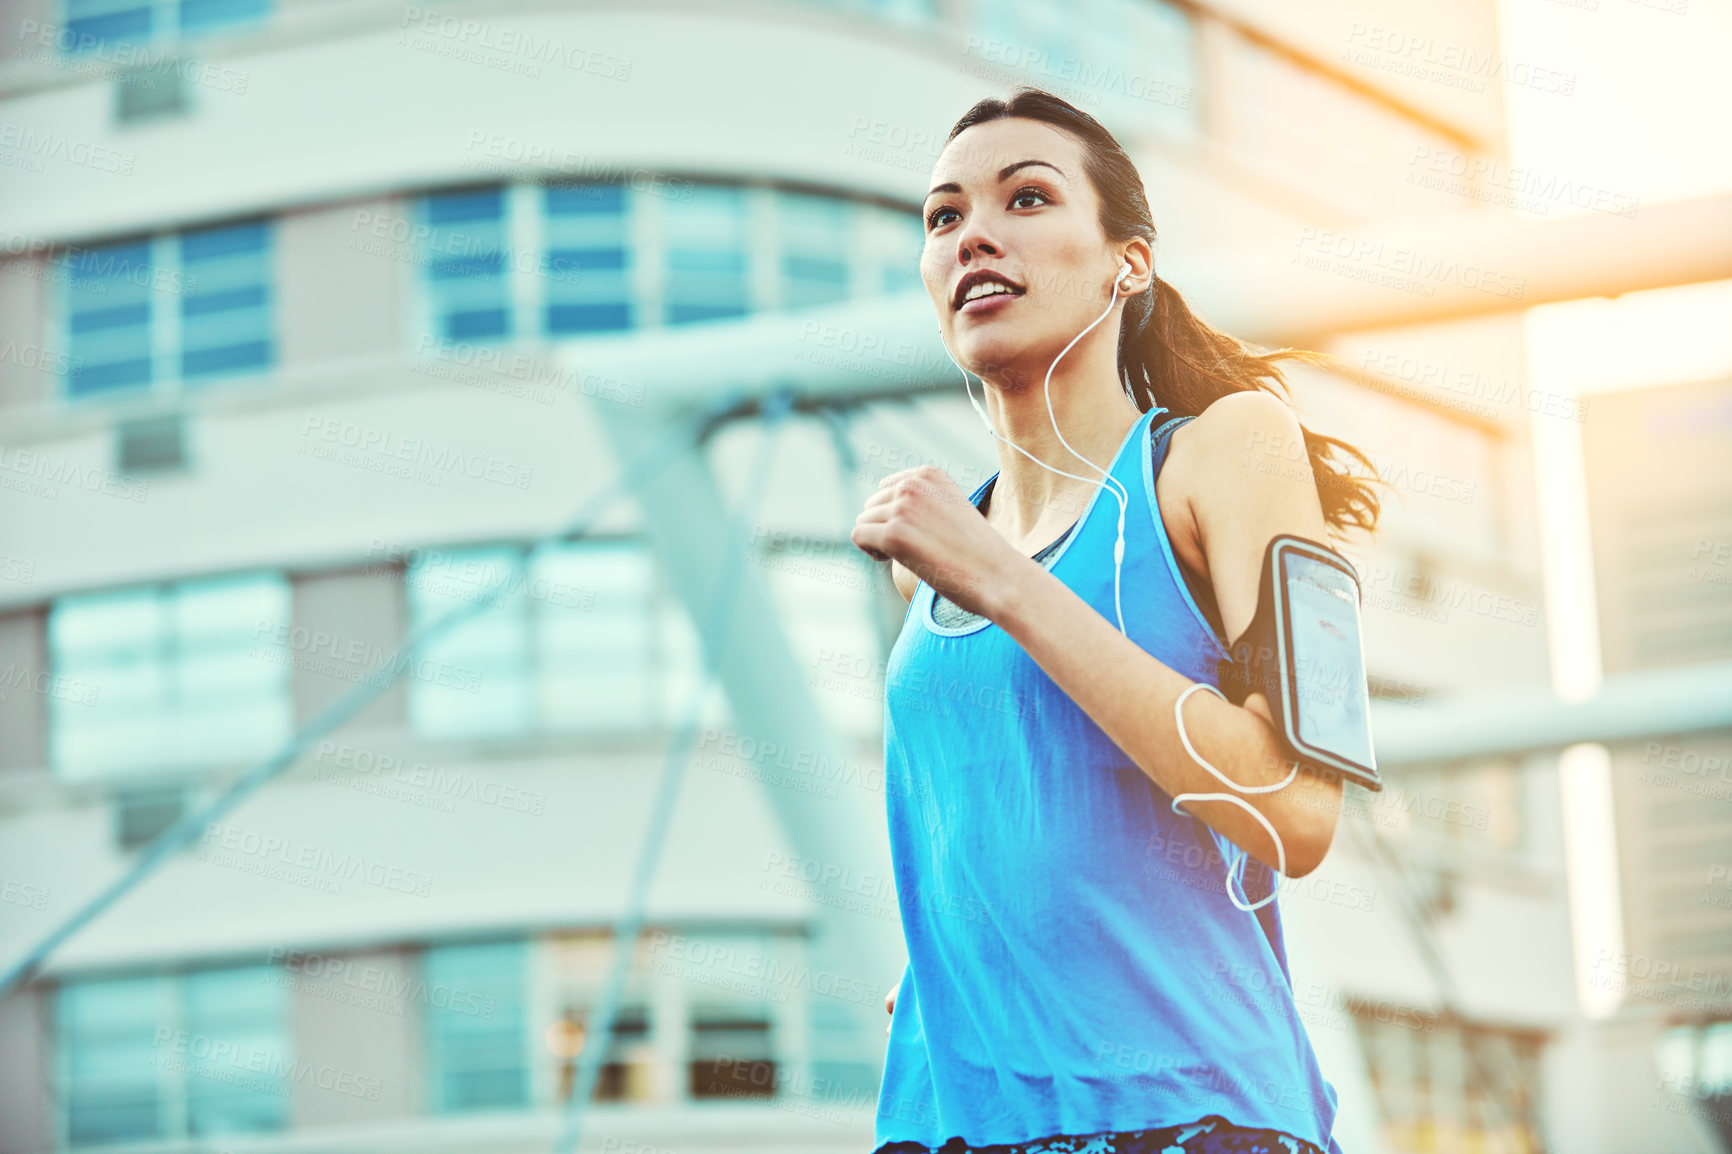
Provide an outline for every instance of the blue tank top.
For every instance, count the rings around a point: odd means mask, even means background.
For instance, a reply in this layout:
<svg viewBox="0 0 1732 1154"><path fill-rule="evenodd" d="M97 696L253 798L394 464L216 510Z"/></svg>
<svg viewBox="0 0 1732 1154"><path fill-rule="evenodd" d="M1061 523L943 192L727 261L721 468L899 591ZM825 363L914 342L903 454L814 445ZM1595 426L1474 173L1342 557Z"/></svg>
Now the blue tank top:
<svg viewBox="0 0 1732 1154"><path fill-rule="evenodd" d="M1339 1154L1331 1136L1337 1094L1322 1074L1293 1001L1276 899L1254 914L1233 907L1224 889L1226 874L1244 852L1198 819L1172 813L1171 801L1013 639L990 620L946 630L931 618L934 589L920 582L887 662L884 737L890 846L908 958L892 1020L875 1126L875 1149L897 1141L937 1148L955 1137L972 1146L1178 1125L1216 1113L1235 1124L1281 1130ZM1174 418L1149 448L1156 407L1135 422L1109 467L1128 492L1121 591L1130 639L1179 673L1214 686L1225 649L1190 595L1161 521L1154 481ZM1098 487L1077 526L1062 543L1048 570L1116 627L1112 585L1118 502ZM1252 860L1245 869L1245 895L1254 902L1268 893L1274 871Z"/></svg>

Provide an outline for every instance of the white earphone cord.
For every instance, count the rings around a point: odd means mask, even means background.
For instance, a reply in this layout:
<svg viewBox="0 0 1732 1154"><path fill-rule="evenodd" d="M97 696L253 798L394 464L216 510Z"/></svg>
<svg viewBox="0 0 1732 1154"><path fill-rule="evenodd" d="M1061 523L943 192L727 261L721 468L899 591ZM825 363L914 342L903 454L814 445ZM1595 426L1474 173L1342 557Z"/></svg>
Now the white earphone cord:
<svg viewBox="0 0 1732 1154"><path fill-rule="evenodd" d="M1279 877L1285 876L1286 862L1283 842L1271 822L1251 804L1232 794L1217 792L1213 793L1182 793L1174 796L1171 808L1174 813L1189 816L1181 807L1182 802L1196 800L1218 800L1230 802L1246 810L1263 828L1274 842L1277 853L1277 880L1266 897L1254 904L1245 904L1242 877L1250 856L1242 848L1228 871L1226 882L1226 894L1236 907L1247 912L1254 912L1275 899L1278 893ZM1191 694L1205 689L1227 701L1219 689L1204 682L1196 682L1179 695L1174 708L1175 721L1182 744L1193 759L1213 776L1241 794L1273 793L1289 785L1297 778L1299 762L1295 761L1289 774L1280 782L1265 786L1245 786L1233 781L1201 757L1189 739L1182 716L1182 704ZM1233 882L1238 879L1238 892L1234 893Z"/></svg>
<svg viewBox="0 0 1732 1154"><path fill-rule="evenodd" d="M1020 452L1031 460L1056 474L1086 481L1110 492L1119 503L1119 512L1115 553L1115 605L1120 632L1128 636L1123 619L1120 591L1120 574L1124 549L1124 523L1128 502L1128 493L1120 482L1091 460L1079 453L1064 438L1057 425L1050 397L1050 380L1057 363L1084 336L1109 315L1118 300L1119 281L1132 271L1128 262L1120 265L1112 285L1112 299L1105 311L1077 335L1053 361L1046 375L1044 389L1049 418L1055 433L1066 448L1104 478L1100 481L1063 471L1034 456L1021 446L997 433L988 415L973 395L969 375L950 351L940 329L940 336L949 357L963 375L969 399L991 435Z"/></svg>
<svg viewBox="0 0 1732 1154"><path fill-rule="evenodd" d="M1113 282L1113 295L1107 309L1071 341L1048 368L1044 388L1050 423L1063 446L1103 476L1100 481L1059 470L996 432L987 413L973 395L968 372L959 364L939 332L948 356L963 375L970 403L981 417L989 433L1053 473L1088 482L1111 493L1120 505L1114 553L1115 567L1114 595L1121 634L1128 636L1123 620L1120 581L1124 551L1124 522L1129 497L1124 485L1095 463L1075 450L1058 429L1050 395L1050 380L1057 363L1078 341L1109 315L1117 301L1120 282L1132 271L1128 262L1120 264ZM1200 756L1189 738L1182 716L1182 704L1193 692L1207 690L1227 700L1217 688L1201 681L1187 688L1175 702L1174 715L1181 742L1194 761L1219 780L1240 793L1272 793L1294 782L1300 765L1296 760L1289 775L1277 784L1258 787L1243 786L1231 780ZM1175 795L1171 807L1173 812L1187 817L1181 803L1196 800L1218 800L1233 803L1248 811L1272 838L1277 850L1277 877L1285 875L1286 862L1283 842L1269 819L1243 798L1227 793L1187 793ZM1244 900L1243 875L1250 856L1241 848L1225 879L1226 894L1237 909L1253 913L1278 897L1278 881L1266 897L1252 905Z"/></svg>

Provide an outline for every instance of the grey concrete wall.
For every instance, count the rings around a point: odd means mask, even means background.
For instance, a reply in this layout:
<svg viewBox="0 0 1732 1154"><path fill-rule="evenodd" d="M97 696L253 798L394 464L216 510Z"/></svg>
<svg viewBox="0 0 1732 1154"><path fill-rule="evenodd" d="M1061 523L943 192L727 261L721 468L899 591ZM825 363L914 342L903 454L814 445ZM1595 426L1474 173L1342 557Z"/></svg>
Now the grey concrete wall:
<svg viewBox="0 0 1732 1154"><path fill-rule="evenodd" d="M41 254L30 254L0 262L0 407L34 404L54 395L54 379L47 370L68 371L70 351L48 336L46 329L46 303L50 286L46 278L51 268ZM13 245L21 245L31 238L13 238ZM0 39L0 53L10 46Z"/></svg>
<svg viewBox="0 0 1732 1154"><path fill-rule="evenodd" d="M0 670L4 673L5 685L0 687L0 770L39 768L47 763L48 700L45 695L34 690L39 675L50 673L46 642L46 608L37 607L0 614Z"/></svg>
<svg viewBox="0 0 1732 1154"><path fill-rule="evenodd" d="M295 1058L318 1072L331 1071L334 1077L319 1076L295 1084L290 1123L294 1128L359 1123L411 1116L422 1111L420 1018L427 1008L424 1001L402 992L419 980L419 965L405 950L384 950L326 958L311 956L287 959L286 978L293 986L290 1016Z"/></svg>
<svg viewBox="0 0 1732 1154"><path fill-rule="evenodd" d="M290 650L296 726L303 724L356 686L382 673L385 660L406 634L406 606L400 566L381 561L378 566L295 576L293 580L293 630L327 634L333 641ZM381 696L369 704L350 724L362 726L402 725L406 716L406 693L401 674Z"/></svg>
<svg viewBox="0 0 1732 1154"><path fill-rule="evenodd" d="M29 987L0 999L0 1154L36 1154L56 1149L53 1095L51 1089L55 1058L51 1041L53 1028L51 991L40 987Z"/></svg>
<svg viewBox="0 0 1732 1154"><path fill-rule="evenodd" d="M322 360L397 351L404 344L404 291L412 266L378 255L378 244L366 245L374 220L395 219L400 210L395 198L381 198L280 215L276 230L278 363L287 369Z"/></svg>

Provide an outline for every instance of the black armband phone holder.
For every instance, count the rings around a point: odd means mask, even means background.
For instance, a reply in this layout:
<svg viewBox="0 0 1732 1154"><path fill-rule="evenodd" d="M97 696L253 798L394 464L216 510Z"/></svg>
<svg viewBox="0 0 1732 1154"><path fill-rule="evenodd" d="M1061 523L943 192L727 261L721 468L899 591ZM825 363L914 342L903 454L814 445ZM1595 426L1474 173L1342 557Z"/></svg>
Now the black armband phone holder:
<svg viewBox="0 0 1732 1154"><path fill-rule="evenodd" d="M1280 534L1269 540L1261 569L1257 607L1252 620L1219 663L1219 689L1228 700L1241 706L1253 691L1266 697L1281 741L1295 760L1337 771L1373 791L1381 790L1370 731L1368 681L1365 670L1359 612L1361 597L1358 575L1349 561L1325 544L1292 534Z"/></svg>

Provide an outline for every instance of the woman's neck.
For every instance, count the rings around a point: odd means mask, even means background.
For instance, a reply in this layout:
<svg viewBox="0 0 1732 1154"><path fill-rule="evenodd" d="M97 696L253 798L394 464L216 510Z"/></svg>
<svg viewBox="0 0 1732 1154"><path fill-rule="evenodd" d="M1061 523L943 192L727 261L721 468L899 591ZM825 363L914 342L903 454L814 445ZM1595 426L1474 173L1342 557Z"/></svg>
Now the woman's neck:
<svg viewBox="0 0 1732 1154"><path fill-rule="evenodd" d="M1121 388L1061 389L1055 380L1051 395L1052 409L1049 417L1046 394L1040 386L1010 392L989 389L987 408L999 435L1053 468L1049 469L1000 441L996 441L1001 471L992 489L988 518L1015 542L1072 524L1079 518L1098 487L1102 470L1110 470L1112 459L1141 413ZM1062 442L1053 429L1054 419L1063 433ZM1075 475L1067 478L1052 469Z"/></svg>

